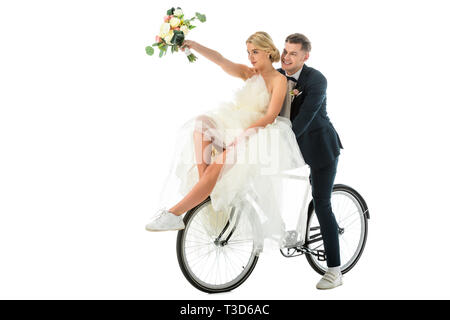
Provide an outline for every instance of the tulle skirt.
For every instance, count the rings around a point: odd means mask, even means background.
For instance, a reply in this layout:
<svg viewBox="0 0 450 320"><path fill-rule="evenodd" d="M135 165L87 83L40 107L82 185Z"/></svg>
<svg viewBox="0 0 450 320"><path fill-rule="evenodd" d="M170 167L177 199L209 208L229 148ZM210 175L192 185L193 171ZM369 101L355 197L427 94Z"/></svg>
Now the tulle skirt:
<svg viewBox="0 0 450 320"><path fill-rule="evenodd" d="M212 208L210 213L219 212L229 212L231 207L237 207L240 213L244 215L251 227L242 233L248 232L248 237L253 237L259 243L271 244L270 247L278 249L282 244L285 233L285 226L281 214L281 200L283 193L281 172L305 166L305 164L291 126L291 121L287 118L278 116L272 123L258 129L232 147L227 149L226 159L215 185L210 195ZM170 208L185 196L199 180L197 164L201 159L197 160L194 142L194 133L203 133L205 139L212 142L205 150L205 160L209 163L215 160L225 147L263 114L258 112L244 109L237 109L229 104L194 117L185 122L178 132L173 155L171 161L170 170L160 195L160 207Z"/></svg>

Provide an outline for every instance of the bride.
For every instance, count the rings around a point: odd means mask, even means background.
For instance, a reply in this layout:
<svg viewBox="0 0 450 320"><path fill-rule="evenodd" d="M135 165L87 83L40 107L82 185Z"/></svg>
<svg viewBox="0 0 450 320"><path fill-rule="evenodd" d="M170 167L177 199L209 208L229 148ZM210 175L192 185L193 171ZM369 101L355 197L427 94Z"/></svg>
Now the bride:
<svg viewBox="0 0 450 320"><path fill-rule="evenodd" d="M267 32L256 32L249 37L246 42L248 58L253 67L231 62L218 52L193 41L185 40L182 49L192 49L218 65L228 74L244 80L244 86L236 92L233 102L223 103L217 108L203 113L187 121L179 131L176 148L177 154L173 157L171 169L166 185L161 194L161 199L166 195L175 196L177 191L181 198L178 202L171 206L166 205L157 211L153 219L145 228L149 231L181 230L185 227L182 215L210 196L212 208L209 212L212 216L217 212L245 202L246 194L252 193L257 204L262 210L254 217L262 227L262 238L271 238L280 243L285 234L284 225L280 210L281 186L277 177L280 172L300 167L305 164L292 129L292 124L288 118L279 116L285 98L289 99L286 77L274 68L273 63L280 61L280 54ZM175 181L173 185L168 185L168 180Z"/></svg>

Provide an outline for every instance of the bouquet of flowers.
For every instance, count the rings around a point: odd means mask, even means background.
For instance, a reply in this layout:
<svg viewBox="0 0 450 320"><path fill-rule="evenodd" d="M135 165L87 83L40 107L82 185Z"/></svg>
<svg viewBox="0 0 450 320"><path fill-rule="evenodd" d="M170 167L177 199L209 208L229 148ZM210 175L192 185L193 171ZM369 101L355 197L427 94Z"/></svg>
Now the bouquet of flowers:
<svg viewBox="0 0 450 320"><path fill-rule="evenodd" d="M155 43L151 46L146 46L146 53L151 56L154 52L153 46L158 47L159 51L159 57L161 57L167 53L169 46L171 49L171 53L178 52L178 48L182 45L189 31L196 27L190 23L197 18L202 23L206 21L206 16L197 12L195 17L188 19L185 18L181 7L173 8L173 7L167 11L167 14L164 18L164 23L161 25L159 34L156 37ZM185 48L185 54L187 55L189 62L194 62L198 58L190 52L189 48Z"/></svg>

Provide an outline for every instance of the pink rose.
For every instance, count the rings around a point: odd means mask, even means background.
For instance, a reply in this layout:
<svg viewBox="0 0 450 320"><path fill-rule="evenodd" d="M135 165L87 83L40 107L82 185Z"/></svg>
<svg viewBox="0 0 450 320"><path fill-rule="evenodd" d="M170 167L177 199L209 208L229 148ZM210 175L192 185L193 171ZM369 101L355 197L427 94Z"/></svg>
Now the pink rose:
<svg viewBox="0 0 450 320"><path fill-rule="evenodd" d="M303 92L298 91L300 90L294 89L289 92L289 93L292 97L296 97L302 93Z"/></svg>
<svg viewBox="0 0 450 320"><path fill-rule="evenodd" d="M161 38L157 35L155 39L155 42L158 43L161 41Z"/></svg>
<svg viewBox="0 0 450 320"><path fill-rule="evenodd" d="M180 27L176 27L176 28L173 29L175 30L180 30Z"/></svg>
<svg viewBox="0 0 450 320"><path fill-rule="evenodd" d="M167 16L167 14L164 18L164 22L169 22L170 20L170 16Z"/></svg>

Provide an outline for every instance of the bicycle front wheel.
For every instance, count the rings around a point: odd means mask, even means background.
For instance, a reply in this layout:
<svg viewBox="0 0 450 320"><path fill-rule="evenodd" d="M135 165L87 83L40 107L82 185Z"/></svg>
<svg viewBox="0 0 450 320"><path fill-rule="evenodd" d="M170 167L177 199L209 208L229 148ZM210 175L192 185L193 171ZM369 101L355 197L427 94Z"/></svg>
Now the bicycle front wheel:
<svg viewBox="0 0 450 320"><path fill-rule="evenodd" d="M179 231L177 238L177 256L180 267L185 277L196 288L207 293L216 293L229 291L239 286L246 280L253 270L257 262L259 254L255 240L248 238L248 232L245 237L242 229L252 227L247 216L240 214L238 208L231 208L225 212L216 212L212 207L209 197L196 207L188 211L184 218L185 229Z"/></svg>
<svg viewBox="0 0 450 320"><path fill-rule="evenodd" d="M367 240L368 228L368 219L369 215L367 206L361 195L349 186L338 184L333 186L331 201L332 209L339 227L339 240L341 267L341 273L344 274L354 267L361 256ZM306 236L306 246L313 251L318 250L324 250L323 242L320 230L320 226L314 208L313 202L311 202L308 212L308 218ZM305 255L308 262L315 271L323 276L327 269L326 261L312 254L308 253Z"/></svg>

